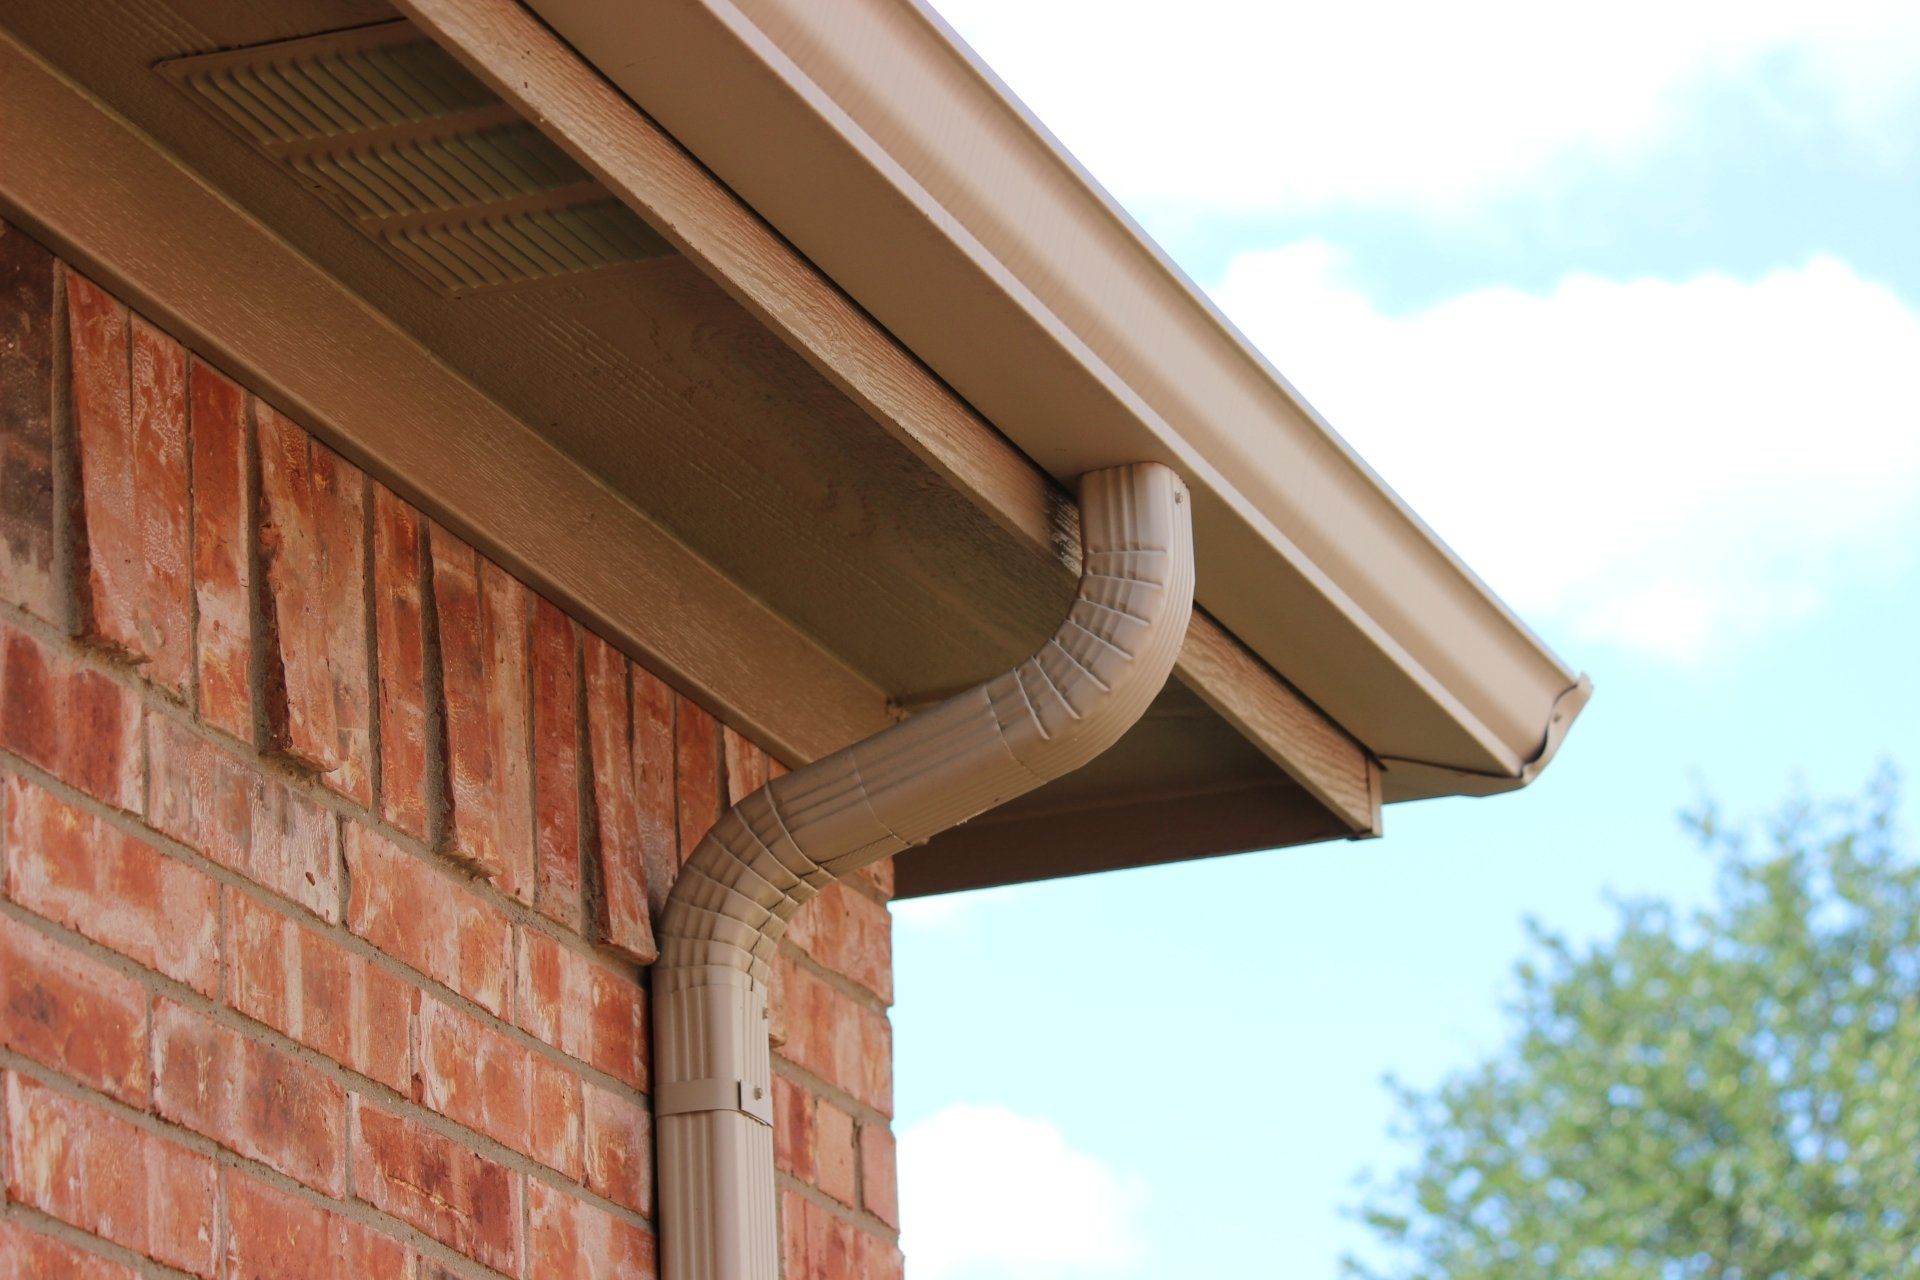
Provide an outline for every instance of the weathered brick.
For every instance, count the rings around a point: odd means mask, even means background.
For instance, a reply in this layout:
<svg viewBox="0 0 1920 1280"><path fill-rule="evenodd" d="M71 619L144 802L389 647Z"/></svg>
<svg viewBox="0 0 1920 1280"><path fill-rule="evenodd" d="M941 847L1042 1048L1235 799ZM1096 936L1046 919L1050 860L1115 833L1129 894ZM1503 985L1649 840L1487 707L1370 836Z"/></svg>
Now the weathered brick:
<svg viewBox="0 0 1920 1280"><path fill-rule="evenodd" d="M347 827L346 852L350 875L349 928L383 952L476 1002L493 1014L505 1016L512 969L512 929L502 912L421 859L411 856L368 828L350 822Z"/></svg>
<svg viewBox="0 0 1920 1280"><path fill-rule="evenodd" d="M520 1027L536 1038L641 1090L646 1087L648 1059L645 993L636 976L618 974L546 936L523 930L520 950L518 1016Z"/></svg>
<svg viewBox="0 0 1920 1280"><path fill-rule="evenodd" d="M651 926L648 893L649 858L643 832L632 736L633 730L627 660L607 642L590 633L583 636L584 687L600 888L596 903L600 939L641 964L652 963L658 954Z"/></svg>
<svg viewBox="0 0 1920 1280"><path fill-rule="evenodd" d="M250 434L247 396L237 385L200 360L192 361L189 374L193 491L193 586L197 617L198 713L203 721L245 741L253 740L255 715L251 674L252 596L250 486Z"/></svg>
<svg viewBox="0 0 1920 1280"><path fill-rule="evenodd" d="M829 887L794 914L785 937L824 967L855 982L890 1003L893 998L890 915L885 907L844 884Z"/></svg>
<svg viewBox="0 0 1920 1280"><path fill-rule="evenodd" d="M16 775L6 780L6 894L24 907L208 995L214 993L218 977L218 888L208 876L62 800Z"/></svg>
<svg viewBox="0 0 1920 1280"><path fill-rule="evenodd" d="M419 839L429 840L440 800L435 793L434 743L430 742L426 686L426 619L424 609L425 572L422 516L381 484L373 485L373 559L381 773L381 812L386 821Z"/></svg>
<svg viewBox="0 0 1920 1280"><path fill-rule="evenodd" d="M865 1233L860 1233L855 1236L856 1274L863 1280L904 1280L905 1265L903 1253L895 1242Z"/></svg>
<svg viewBox="0 0 1920 1280"><path fill-rule="evenodd" d="M198 1276L214 1276L215 1169L210 1159L39 1083L13 1073L6 1081L7 1197L154 1260Z"/></svg>
<svg viewBox="0 0 1920 1280"><path fill-rule="evenodd" d="M330 812L244 761L164 717L149 717L148 744L151 768L148 822L207 857L332 922L339 921L340 864L337 822Z"/></svg>
<svg viewBox="0 0 1920 1280"><path fill-rule="evenodd" d="M328 1195L344 1193L345 1092L334 1079L282 1051L249 1038L171 1000L156 999L153 1012L154 1108L158 1114Z"/></svg>
<svg viewBox="0 0 1920 1280"><path fill-rule="evenodd" d="M784 1057L813 1074L843 1089L861 1102L887 1115L892 1112L891 1029L885 1015L836 989L782 955L775 959L771 1005L775 1039Z"/></svg>
<svg viewBox="0 0 1920 1280"><path fill-rule="evenodd" d="M540 1181L529 1181L528 1274L532 1276L562 1276L585 1280L652 1280L656 1276L655 1241L651 1233L592 1204L574 1198Z"/></svg>
<svg viewBox="0 0 1920 1280"><path fill-rule="evenodd" d="M87 634L141 664L156 683L176 694L183 692L190 656L190 581L187 550L188 499L184 352L92 283L69 271L66 276L72 363L74 428L78 446L81 508L87 548Z"/></svg>
<svg viewBox="0 0 1920 1280"><path fill-rule="evenodd" d="M525 587L436 524L430 534L433 588L442 660L450 805L448 841L450 852L468 861L511 896L531 903L535 880L527 674L532 595Z"/></svg>
<svg viewBox="0 0 1920 1280"><path fill-rule="evenodd" d="M900 1228L896 1145L893 1133L884 1125L866 1123L861 1126L859 1138L862 1201L867 1211L896 1229Z"/></svg>
<svg viewBox="0 0 1920 1280"><path fill-rule="evenodd" d="M357 1094L352 1101L356 1140L353 1144L353 1184L357 1198L408 1223L456 1251L498 1271L517 1275L521 1251L521 1179L509 1170L413 1120L386 1111Z"/></svg>
<svg viewBox="0 0 1920 1280"><path fill-rule="evenodd" d="M82 665L68 653L48 649L35 638L0 623L0 744L85 793L127 811L140 807L142 762L140 728L142 713L136 694L100 673Z"/></svg>
<svg viewBox="0 0 1920 1280"><path fill-rule="evenodd" d="M54 387L54 313L57 267L52 255L26 235L0 221L0 597L48 621L62 622L62 596L55 582L52 435Z"/></svg>
<svg viewBox="0 0 1920 1280"><path fill-rule="evenodd" d="M9 917L0 917L0 1045L130 1104L144 1105L147 1095L147 995L137 982Z"/></svg>
<svg viewBox="0 0 1920 1280"><path fill-rule="evenodd" d="M136 1273L132 1268L56 1239L30 1231L20 1223L0 1218L0 1276L10 1280L136 1280ZM5 234L4 224L0 224L0 237ZM4 249L4 240L0 240L0 249Z"/></svg>
<svg viewBox="0 0 1920 1280"><path fill-rule="evenodd" d="M539 911L569 928L579 930L584 922L581 813L579 663L575 624L548 600L536 599L531 635L532 703L536 824L536 884L534 904Z"/></svg>
<svg viewBox="0 0 1920 1280"><path fill-rule="evenodd" d="M722 726L722 740L725 787L724 805L735 805L769 781L769 758L760 748L729 726Z"/></svg>
<svg viewBox="0 0 1920 1280"><path fill-rule="evenodd" d="M237 1010L360 1074L405 1092L409 1079L409 1031L414 992L404 981L317 930L305 927L243 893L227 890L229 1004Z"/></svg>
<svg viewBox="0 0 1920 1280"><path fill-rule="evenodd" d="M677 878L680 862L675 716L676 695L660 680L641 668L630 664L633 726L633 752L640 840L645 868L644 892L653 918L657 919Z"/></svg>
<svg viewBox="0 0 1920 1280"><path fill-rule="evenodd" d="M780 1223L784 1280L845 1280L858 1275L867 1280L867 1273L860 1269L863 1236L853 1224L792 1191L782 1191L780 1199Z"/></svg>
<svg viewBox="0 0 1920 1280"><path fill-rule="evenodd" d="M413 1253L405 1245L364 1225L298 1199L236 1170L227 1175L227 1234L223 1280L413 1280Z"/></svg>
<svg viewBox="0 0 1920 1280"><path fill-rule="evenodd" d="M581 1102L579 1077L507 1035L430 996L421 997L418 1014L419 1063L412 1086L415 1101L577 1180L581 1171Z"/></svg>
<svg viewBox="0 0 1920 1280"><path fill-rule="evenodd" d="M366 477L357 469L269 406L256 404L261 502L259 533L265 579L268 710L273 746L315 770L328 787L365 805L372 802L372 742L366 604Z"/></svg>
<svg viewBox="0 0 1920 1280"><path fill-rule="evenodd" d="M630 1095L586 1083L584 1095L584 1182L591 1190L642 1215L651 1217L653 1148L650 1111Z"/></svg>
<svg viewBox="0 0 1920 1280"><path fill-rule="evenodd" d="M683 863L721 814L723 784L719 725L713 717L684 696L675 696L675 746L679 860Z"/></svg>
<svg viewBox="0 0 1920 1280"><path fill-rule="evenodd" d="M857 1202L855 1131L853 1117L823 1098L817 1104L815 1118L815 1155L816 1183L823 1192L844 1204L853 1205Z"/></svg>
<svg viewBox="0 0 1920 1280"><path fill-rule="evenodd" d="M775 1160L777 1169L805 1182L814 1182L814 1099L806 1088L776 1073L773 1078Z"/></svg>

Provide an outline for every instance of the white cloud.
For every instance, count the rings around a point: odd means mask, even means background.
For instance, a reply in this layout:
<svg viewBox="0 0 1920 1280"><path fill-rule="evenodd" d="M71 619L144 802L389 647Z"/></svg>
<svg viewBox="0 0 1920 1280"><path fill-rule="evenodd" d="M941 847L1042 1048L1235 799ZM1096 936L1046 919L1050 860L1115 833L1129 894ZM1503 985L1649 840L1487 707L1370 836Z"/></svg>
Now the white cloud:
<svg viewBox="0 0 1920 1280"><path fill-rule="evenodd" d="M1144 1248L1135 1219L1145 1195L1142 1183L1119 1174L1093 1156L1069 1146L1056 1126L995 1105L951 1105L904 1132L898 1141L903 1238L910 1273L922 1280L942 1280L971 1275L1002 1277L1091 1277L1123 1270L1138 1260Z"/></svg>
<svg viewBox="0 0 1920 1280"><path fill-rule="evenodd" d="M1895 161L1913 154L1913 120L1901 116L1920 101L1920 5L1904 0L1623 0L1602 6L1519 0L1347 0L1332 4L1259 4L1235 0L940 0L940 11L1122 202L1226 210L1297 209L1349 204L1414 203L1433 213L1538 184L1543 169L1570 160L1631 157L1686 128L1703 95L1735 94L1771 129L1800 127L1817 118L1846 130L1863 150Z"/></svg>
<svg viewBox="0 0 1920 1280"><path fill-rule="evenodd" d="M1317 241L1237 258L1215 294L1220 304L1381 474L1509 603L1578 637L1607 640L1677 658L1695 658L1728 638L1817 607L1829 583L1886 569L1914 539L1920 497L1920 320L1891 292L1827 257L1745 282L1710 274L1676 282L1570 277L1544 297L1499 287L1472 292L1405 316L1384 315L1342 277L1341 251Z"/></svg>

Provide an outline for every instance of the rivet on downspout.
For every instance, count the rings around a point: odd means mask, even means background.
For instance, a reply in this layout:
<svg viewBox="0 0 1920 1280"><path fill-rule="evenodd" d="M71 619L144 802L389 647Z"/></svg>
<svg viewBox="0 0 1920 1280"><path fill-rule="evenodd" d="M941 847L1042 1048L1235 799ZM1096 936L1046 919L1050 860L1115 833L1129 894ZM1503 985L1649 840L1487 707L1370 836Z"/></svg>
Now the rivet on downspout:
<svg viewBox="0 0 1920 1280"><path fill-rule="evenodd" d="M1185 636L1194 591L1190 511L1182 481L1164 465L1142 463L1089 473L1080 481L1083 577L1067 620L1036 654L1014 669L762 787L723 815L683 866L663 914L653 984L655 1112L662 1280L777 1280L778 1266L767 1000L773 953L793 913L820 890L861 867L912 846L1088 763L1135 723L1162 688Z"/></svg>

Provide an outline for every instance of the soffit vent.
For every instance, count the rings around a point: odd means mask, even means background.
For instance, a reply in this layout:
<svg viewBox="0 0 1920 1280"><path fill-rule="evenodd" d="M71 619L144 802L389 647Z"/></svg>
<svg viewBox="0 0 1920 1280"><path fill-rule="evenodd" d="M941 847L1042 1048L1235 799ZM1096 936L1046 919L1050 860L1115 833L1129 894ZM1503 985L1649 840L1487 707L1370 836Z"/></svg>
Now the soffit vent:
<svg viewBox="0 0 1920 1280"><path fill-rule="evenodd" d="M665 242L576 163L411 24L403 22L166 61L158 69L421 276L450 296L538 281L671 253Z"/></svg>

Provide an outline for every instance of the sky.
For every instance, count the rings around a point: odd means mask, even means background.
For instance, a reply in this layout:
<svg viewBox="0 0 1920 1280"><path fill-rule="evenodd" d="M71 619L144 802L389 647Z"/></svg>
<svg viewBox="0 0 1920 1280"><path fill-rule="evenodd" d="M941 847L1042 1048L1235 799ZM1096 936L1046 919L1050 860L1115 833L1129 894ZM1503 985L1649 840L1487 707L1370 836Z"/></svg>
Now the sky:
<svg viewBox="0 0 1920 1280"><path fill-rule="evenodd" d="M1920 275L1920 6L1907 0L1622 0L1599 8L1516 0L1318 5L1217 0L945 0L940 13L1339 432L1597 691L1553 766L1525 793L1389 808L1383 837L896 905L896 1048L904 1239L914 1280L1129 1280L1219 1276L1333 1280L1343 1252L1367 1253L1360 1181L1404 1165L1384 1076L1427 1087L1499 1050L1527 917L1580 939L1605 935L1620 894L1705 902L1712 871L1676 818L1707 796L1732 815L1763 816L1793 796L1853 794L1881 763L1920 778Z"/></svg>

